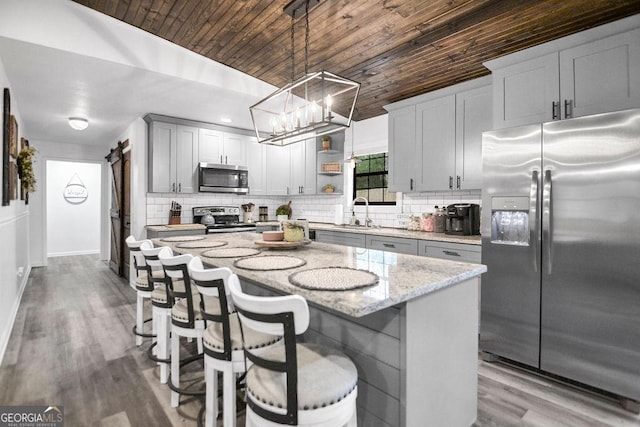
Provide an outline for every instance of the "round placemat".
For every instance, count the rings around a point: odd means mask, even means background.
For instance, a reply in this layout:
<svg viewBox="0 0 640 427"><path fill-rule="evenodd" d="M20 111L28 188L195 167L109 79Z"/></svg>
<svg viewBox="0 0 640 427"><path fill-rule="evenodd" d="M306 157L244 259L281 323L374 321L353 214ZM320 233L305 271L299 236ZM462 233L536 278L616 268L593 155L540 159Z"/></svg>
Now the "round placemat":
<svg viewBox="0 0 640 427"><path fill-rule="evenodd" d="M306 261L297 257L284 255L267 255L263 256L244 258L235 261L233 266L249 270L261 271L282 270L300 267L306 264Z"/></svg>
<svg viewBox="0 0 640 427"><path fill-rule="evenodd" d="M162 238L159 240L166 242L185 242L203 240L205 239L205 236L201 235L197 235L193 236L178 236Z"/></svg>
<svg viewBox="0 0 640 427"><path fill-rule="evenodd" d="M194 242L189 242L183 243L176 245L177 248L192 249L197 249L214 248L224 246L229 243L225 241L196 241Z"/></svg>
<svg viewBox="0 0 640 427"><path fill-rule="evenodd" d="M354 269L346 267L324 267L322 268L310 269L294 273L289 276L289 280L292 284L306 289L319 290L348 290L377 284L379 279L377 275L365 270Z"/></svg>
<svg viewBox="0 0 640 427"><path fill-rule="evenodd" d="M259 249L244 247L236 247L232 248L226 248L214 249L206 251L201 254L202 256L210 258L238 258L252 256L261 253Z"/></svg>

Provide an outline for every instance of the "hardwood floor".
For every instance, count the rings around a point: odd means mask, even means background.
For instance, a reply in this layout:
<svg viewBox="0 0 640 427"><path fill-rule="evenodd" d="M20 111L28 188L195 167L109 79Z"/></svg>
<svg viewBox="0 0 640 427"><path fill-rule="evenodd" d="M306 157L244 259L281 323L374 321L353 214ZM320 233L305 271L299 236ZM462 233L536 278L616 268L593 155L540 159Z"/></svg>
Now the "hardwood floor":
<svg viewBox="0 0 640 427"><path fill-rule="evenodd" d="M119 278L94 256L75 256L49 259L49 266L32 270L0 370L0 405L64 405L65 426L194 426L202 403L201 398L182 398L180 408L170 408L168 387L159 383L157 367L147 358L148 341L140 347L135 346L131 330L135 317L135 294L123 279ZM625 411L615 402L500 364L488 364L479 360L478 419L475 426L640 426L640 416ZM202 365L194 364L189 367L188 379L194 388L201 387ZM192 351L193 344L184 344L183 351ZM241 413L238 426L245 424Z"/></svg>

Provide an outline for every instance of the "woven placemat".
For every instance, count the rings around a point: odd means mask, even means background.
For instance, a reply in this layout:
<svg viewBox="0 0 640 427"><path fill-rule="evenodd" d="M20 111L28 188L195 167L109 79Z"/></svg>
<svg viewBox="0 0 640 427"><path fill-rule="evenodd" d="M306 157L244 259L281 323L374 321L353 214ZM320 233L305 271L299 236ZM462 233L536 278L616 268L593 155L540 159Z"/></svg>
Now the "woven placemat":
<svg viewBox="0 0 640 427"><path fill-rule="evenodd" d="M379 279L377 275L365 270L354 269L346 267L326 267L306 270L294 273L289 276L289 280L292 284L306 289L319 290L349 290L377 284Z"/></svg>
<svg viewBox="0 0 640 427"><path fill-rule="evenodd" d="M214 248L224 246L229 243L225 241L197 241L195 242L190 242L182 243L175 246L178 248L191 249L195 249Z"/></svg>
<svg viewBox="0 0 640 427"><path fill-rule="evenodd" d="M184 242L195 241L204 240L206 236L196 235L194 236L178 236L162 238L159 240L166 242Z"/></svg>
<svg viewBox="0 0 640 427"><path fill-rule="evenodd" d="M235 261L233 266L249 270L261 271L282 270L300 267L306 264L306 261L298 257L283 255L268 255L264 256L244 258Z"/></svg>
<svg viewBox="0 0 640 427"><path fill-rule="evenodd" d="M236 247L232 248L226 248L214 249L203 252L201 255L205 257L212 258L237 258L253 256L262 253L259 249L244 247Z"/></svg>

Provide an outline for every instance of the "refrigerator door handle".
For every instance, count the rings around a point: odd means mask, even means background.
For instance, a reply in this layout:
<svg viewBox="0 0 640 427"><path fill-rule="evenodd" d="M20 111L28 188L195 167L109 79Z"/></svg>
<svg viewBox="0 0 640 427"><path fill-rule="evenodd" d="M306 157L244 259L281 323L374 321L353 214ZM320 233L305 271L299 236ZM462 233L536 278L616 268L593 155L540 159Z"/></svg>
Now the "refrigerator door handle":
<svg viewBox="0 0 640 427"><path fill-rule="evenodd" d="M552 271L553 242L552 238L553 234L552 215L552 179L551 170L546 170L544 175L543 192L542 220L543 234L543 238L545 242L547 269L547 274L551 275Z"/></svg>
<svg viewBox="0 0 640 427"><path fill-rule="evenodd" d="M538 208L539 210L538 197L538 193L539 171L533 170L531 176L530 201L529 214L530 234L531 250L533 253L533 264L534 272L538 272L539 258L539 246L540 242L539 223Z"/></svg>

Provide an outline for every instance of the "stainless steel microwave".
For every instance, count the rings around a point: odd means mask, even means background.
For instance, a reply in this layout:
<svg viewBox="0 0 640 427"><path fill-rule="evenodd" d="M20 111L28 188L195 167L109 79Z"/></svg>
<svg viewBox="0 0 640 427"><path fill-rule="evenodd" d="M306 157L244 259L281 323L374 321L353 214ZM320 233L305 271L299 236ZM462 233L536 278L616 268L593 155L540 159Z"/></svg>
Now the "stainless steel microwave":
<svg viewBox="0 0 640 427"><path fill-rule="evenodd" d="M249 190L248 183L248 170L245 166L205 163L199 163L198 171L199 191L204 192L232 193L239 194L247 194Z"/></svg>

